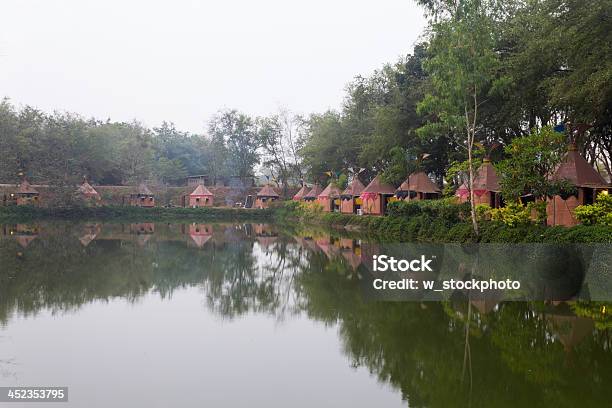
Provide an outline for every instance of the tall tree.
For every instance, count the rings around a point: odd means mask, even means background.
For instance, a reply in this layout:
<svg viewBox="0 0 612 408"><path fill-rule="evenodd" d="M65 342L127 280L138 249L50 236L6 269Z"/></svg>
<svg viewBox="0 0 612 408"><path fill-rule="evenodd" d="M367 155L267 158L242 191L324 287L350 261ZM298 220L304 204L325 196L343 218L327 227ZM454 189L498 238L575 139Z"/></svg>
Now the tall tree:
<svg viewBox="0 0 612 408"><path fill-rule="evenodd" d="M475 171L473 153L480 132L485 128L479 116L479 110L495 88L497 70L499 63L495 50L495 39L493 33L493 19L485 1L478 0L458 0L448 11L448 15L430 24L431 34L429 52L431 57L425 62L425 67L431 78L432 92L427 94L419 106L421 112L435 114L437 119L426 124L419 131L424 136L435 134L449 128L463 143L467 152L472 225L475 233L479 233L474 201L473 183Z"/></svg>

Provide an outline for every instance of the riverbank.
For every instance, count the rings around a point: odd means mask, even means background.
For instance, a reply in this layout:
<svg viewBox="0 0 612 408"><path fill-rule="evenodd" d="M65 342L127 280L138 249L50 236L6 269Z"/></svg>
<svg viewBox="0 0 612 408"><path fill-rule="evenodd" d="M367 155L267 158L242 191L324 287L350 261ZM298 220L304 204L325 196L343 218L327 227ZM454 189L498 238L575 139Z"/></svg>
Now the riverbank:
<svg viewBox="0 0 612 408"><path fill-rule="evenodd" d="M275 217L280 217L304 224L313 224L337 229L358 230L381 241L390 242L416 242L463 243L477 242L488 243L502 242L513 243L553 243L563 242L586 243L612 243L612 227L601 225L579 225L572 227L548 227L542 224L530 223L509 226L497 221L481 220L479 224L480 232L478 237L474 234L471 223L468 222L469 206L426 202L415 202L407 210L404 206L400 214L393 214L386 216L360 216L351 214L327 213L296 203L287 203L275 213Z"/></svg>
<svg viewBox="0 0 612 408"><path fill-rule="evenodd" d="M149 208L118 206L88 207L56 208L42 208L26 206L13 206L11 207L0 207L0 223L23 222L42 220L95 221L192 221L256 221L263 222L272 220L274 211L269 209L252 209L221 207L191 208L165 208L161 207Z"/></svg>

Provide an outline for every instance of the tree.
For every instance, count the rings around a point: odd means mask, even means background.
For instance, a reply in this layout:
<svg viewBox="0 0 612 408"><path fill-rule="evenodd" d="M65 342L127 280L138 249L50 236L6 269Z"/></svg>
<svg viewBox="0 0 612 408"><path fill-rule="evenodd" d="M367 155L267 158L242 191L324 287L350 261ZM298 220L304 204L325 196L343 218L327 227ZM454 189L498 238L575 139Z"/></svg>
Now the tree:
<svg viewBox="0 0 612 408"><path fill-rule="evenodd" d="M244 177L252 176L254 167L259 161L259 155L258 153L259 143L255 126L253 120L246 115L235 110L229 110L220 112L212 118L209 127L209 133L212 139L213 144L220 154L225 154L228 166L233 171L233 175ZM220 146L223 142L225 149Z"/></svg>
<svg viewBox="0 0 612 408"><path fill-rule="evenodd" d="M473 187L475 170L473 160L473 148L484 127L479 116L479 108L487 102L488 96L494 91L497 78L496 71L499 64L498 58L494 50L495 42L493 34L493 20L485 2L477 0L465 0L455 2L450 14L439 21L430 22L431 36L429 50L430 56L425 63L425 67L431 78L432 92L427 94L419 106L419 111L423 113L432 113L436 115L437 120L431 121L420 129L421 135L425 136L444 132L444 129L451 129L454 135L462 140L467 152L472 225L475 233L479 233L475 207Z"/></svg>
<svg viewBox="0 0 612 408"><path fill-rule="evenodd" d="M564 184L560 184L549 179L562 160L566 151L565 137L562 133L556 132L550 127L545 127L541 129L534 128L529 135L513 139L511 144L505 148L507 158L498 164L502 194L507 202L518 202L523 195L532 194L538 199L552 193L555 188L567 188Z"/></svg>
<svg viewBox="0 0 612 408"><path fill-rule="evenodd" d="M283 188L285 195L291 181L302 180L303 176L302 164L298 152L300 145L299 135L303 121L301 117L291 114L287 109L282 109L279 114L266 117L257 118L256 123L258 135L262 153L263 165L270 171L272 178L278 182Z"/></svg>

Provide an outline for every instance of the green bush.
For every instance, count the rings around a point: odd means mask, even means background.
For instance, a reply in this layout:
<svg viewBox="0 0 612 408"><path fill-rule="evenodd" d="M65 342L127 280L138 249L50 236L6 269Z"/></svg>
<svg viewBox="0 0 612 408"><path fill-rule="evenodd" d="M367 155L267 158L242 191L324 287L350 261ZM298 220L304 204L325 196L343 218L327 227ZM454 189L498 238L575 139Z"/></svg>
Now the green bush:
<svg viewBox="0 0 612 408"><path fill-rule="evenodd" d="M504 207L490 210L491 218L494 221L498 221L506 225L511 227L515 227L521 225L530 223L530 212L528 208L519 203L509 203Z"/></svg>
<svg viewBox="0 0 612 408"><path fill-rule="evenodd" d="M575 208L574 212L578 220L585 225L594 225L598 224L612 226L612 196L606 192L601 192L597 197L594 204L590 205L582 205Z"/></svg>

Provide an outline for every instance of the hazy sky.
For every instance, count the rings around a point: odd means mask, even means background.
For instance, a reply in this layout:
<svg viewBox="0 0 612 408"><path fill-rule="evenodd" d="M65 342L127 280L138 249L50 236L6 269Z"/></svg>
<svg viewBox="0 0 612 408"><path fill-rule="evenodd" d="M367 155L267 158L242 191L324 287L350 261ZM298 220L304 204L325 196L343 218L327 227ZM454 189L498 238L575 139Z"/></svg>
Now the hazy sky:
<svg viewBox="0 0 612 408"><path fill-rule="evenodd" d="M297 113L308 113L341 106L344 87L356 74L365 75L411 51L425 24L422 10L411 0L303 0L225 0L219 1L183 0L0 0L0 97L9 97L15 104L29 104L47 111L64 110L102 119L125 120L137 119L149 126L157 126L164 120L175 122L180 129L203 133L208 118L220 108L236 108L252 115L260 115L276 112L281 105Z"/></svg>

